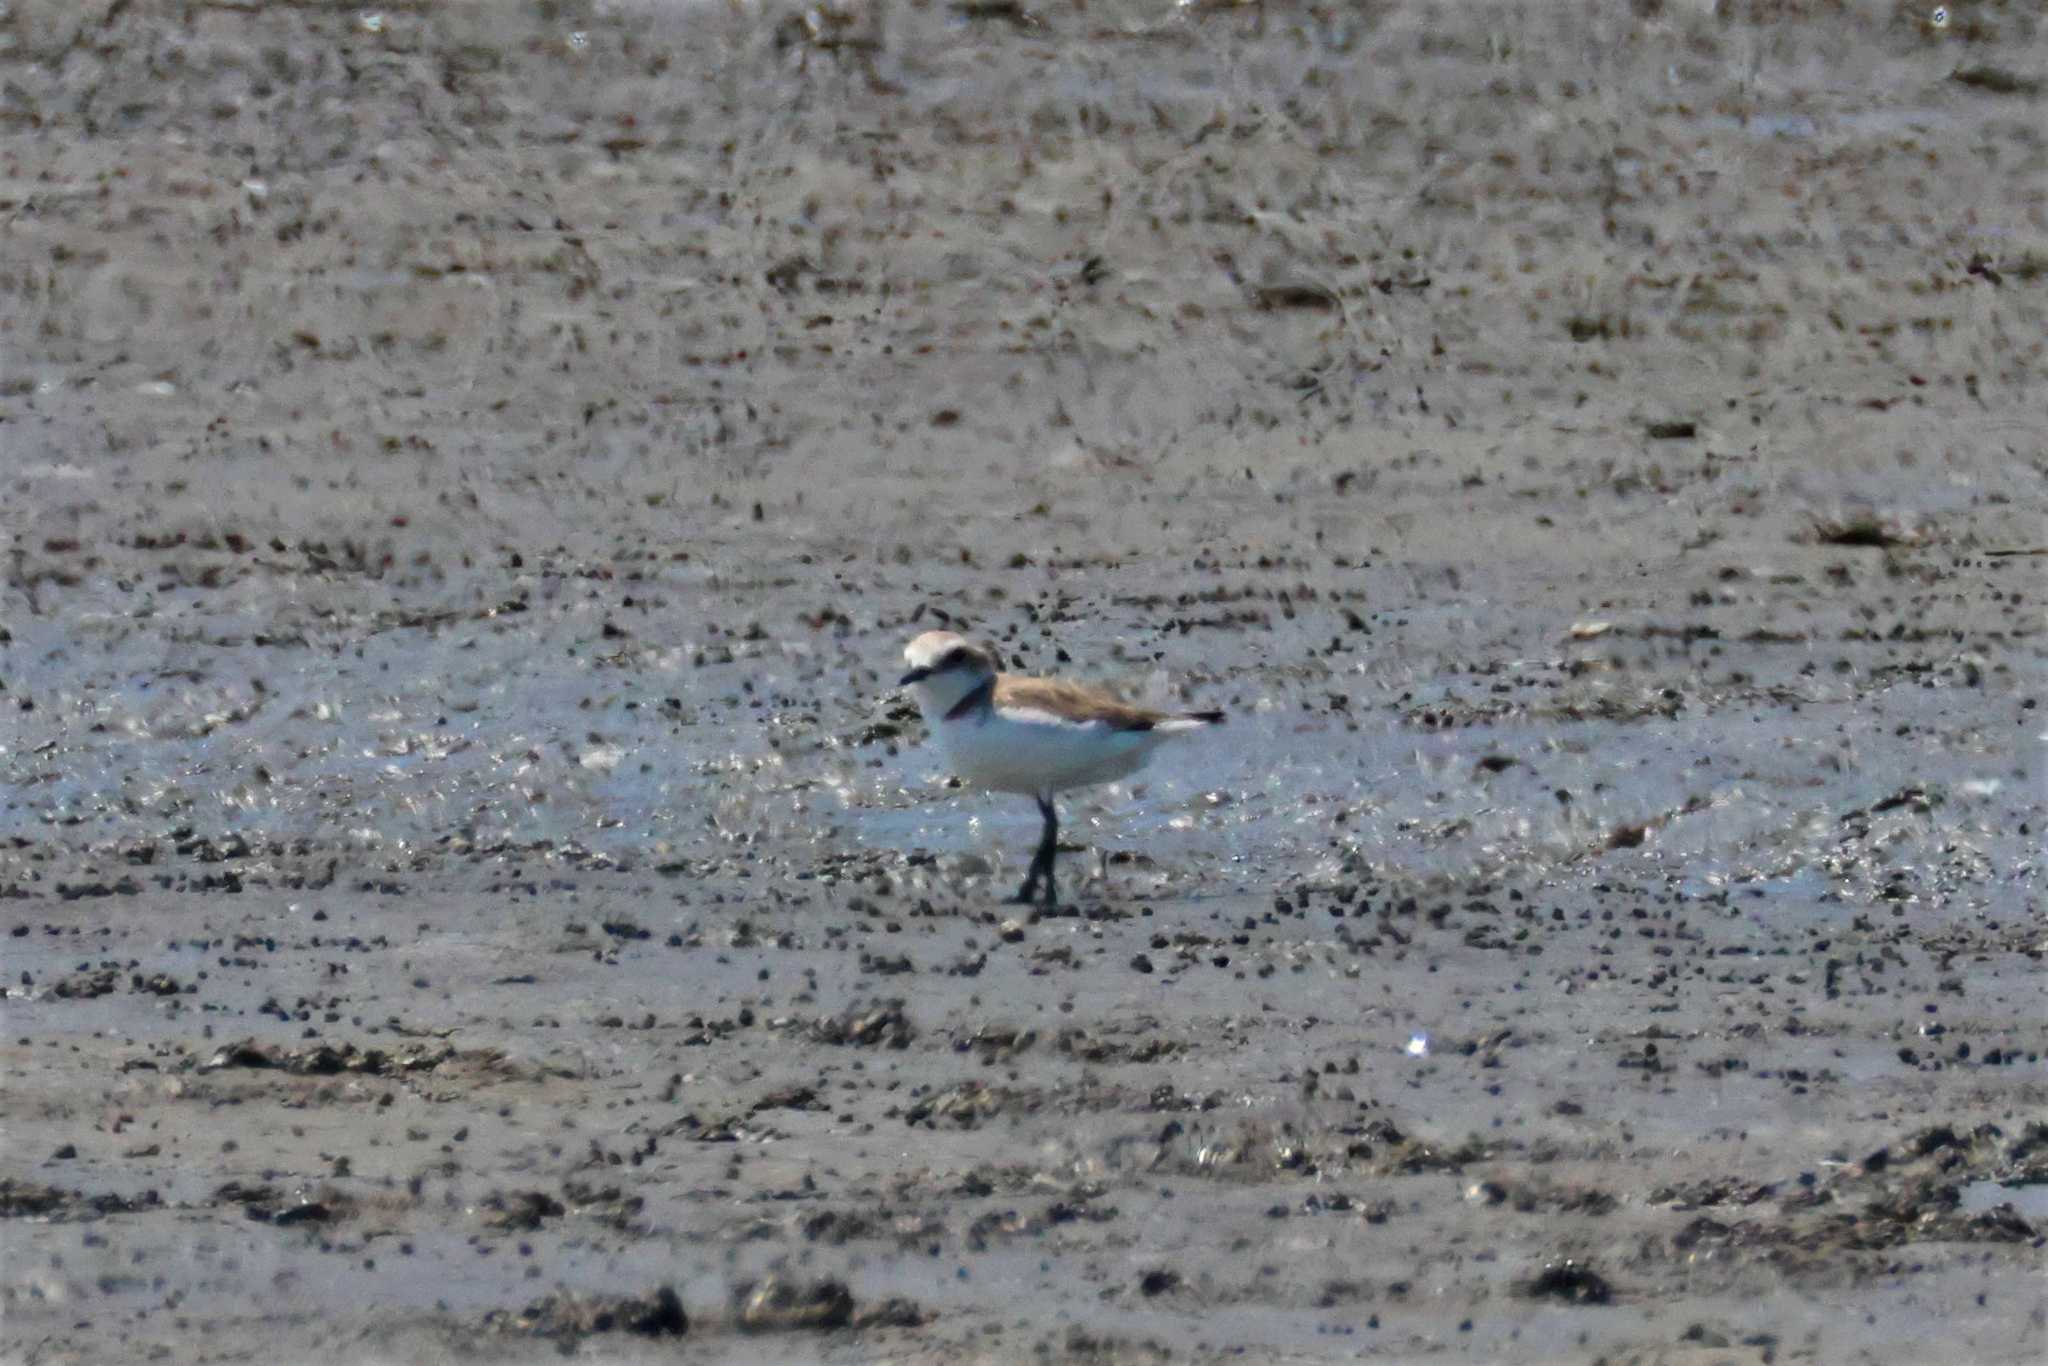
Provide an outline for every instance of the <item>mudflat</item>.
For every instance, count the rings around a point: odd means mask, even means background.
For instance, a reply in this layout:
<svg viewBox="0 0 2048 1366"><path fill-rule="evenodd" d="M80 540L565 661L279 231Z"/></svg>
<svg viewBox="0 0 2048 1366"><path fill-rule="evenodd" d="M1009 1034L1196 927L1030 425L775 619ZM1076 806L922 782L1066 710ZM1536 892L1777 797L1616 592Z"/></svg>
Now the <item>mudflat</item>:
<svg viewBox="0 0 2048 1366"><path fill-rule="evenodd" d="M902 1360L2039 1361L2048 1176L2042 909L2048 30L2036 4L1148 4L126 4L22 0L0 14L0 826L0 1355L11 1361ZM1127 782L1065 800L1060 914L1003 905L1038 832L1031 803L951 788L896 677L904 640L937 625L995 644L1010 664L1230 717Z"/></svg>

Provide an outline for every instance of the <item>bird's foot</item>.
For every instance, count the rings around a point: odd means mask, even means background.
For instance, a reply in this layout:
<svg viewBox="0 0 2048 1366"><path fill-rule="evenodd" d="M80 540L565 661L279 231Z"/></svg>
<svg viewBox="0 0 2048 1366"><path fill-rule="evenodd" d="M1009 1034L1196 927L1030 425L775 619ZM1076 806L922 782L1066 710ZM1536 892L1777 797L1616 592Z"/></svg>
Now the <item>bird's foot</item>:
<svg viewBox="0 0 2048 1366"><path fill-rule="evenodd" d="M1003 904L1030 906L1042 914L1054 914L1061 910L1054 886L1047 880L1042 896L1035 885L1027 884L1010 897L1005 898Z"/></svg>

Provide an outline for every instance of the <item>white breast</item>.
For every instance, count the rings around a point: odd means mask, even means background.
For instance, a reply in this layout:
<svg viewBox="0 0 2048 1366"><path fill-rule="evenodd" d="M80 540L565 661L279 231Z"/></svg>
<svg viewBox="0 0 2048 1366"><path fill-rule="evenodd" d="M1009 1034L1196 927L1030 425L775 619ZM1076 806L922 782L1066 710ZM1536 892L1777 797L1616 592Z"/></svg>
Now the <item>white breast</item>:
<svg viewBox="0 0 2048 1366"><path fill-rule="evenodd" d="M1075 723L1047 713L1018 709L996 709L981 716L941 722L934 729L936 738L954 772L967 784L992 790L1037 794L1113 781L1141 768L1151 752L1171 731L1118 731L1101 722Z"/></svg>

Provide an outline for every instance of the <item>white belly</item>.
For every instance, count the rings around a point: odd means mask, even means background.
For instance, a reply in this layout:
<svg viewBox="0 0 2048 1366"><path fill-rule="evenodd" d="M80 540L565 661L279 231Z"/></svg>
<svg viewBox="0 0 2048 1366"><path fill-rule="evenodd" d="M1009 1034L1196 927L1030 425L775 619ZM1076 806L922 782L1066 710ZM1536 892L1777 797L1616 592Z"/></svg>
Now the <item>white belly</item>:
<svg viewBox="0 0 2048 1366"><path fill-rule="evenodd" d="M999 713L980 719L971 718L937 724L934 735L954 772L966 784L996 791L1043 794L1116 780L1141 768L1154 748L1170 731L1117 731L1100 722L1079 725L1054 720L1016 719Z"/></svg>

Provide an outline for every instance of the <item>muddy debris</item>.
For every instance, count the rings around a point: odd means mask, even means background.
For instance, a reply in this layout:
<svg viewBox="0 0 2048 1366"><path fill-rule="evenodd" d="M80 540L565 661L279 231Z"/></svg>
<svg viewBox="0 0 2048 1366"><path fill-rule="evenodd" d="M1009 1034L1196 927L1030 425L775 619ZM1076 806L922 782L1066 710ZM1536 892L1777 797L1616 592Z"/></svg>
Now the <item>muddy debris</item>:
<svg viewBox="0 0 2048 1366"><path fill-rule="evenodd" d="M1534 1276L1517 1287L1519 1293L1528 1298L1557 1300L1566 1303L1580 1305L1606 1305L1612 1302L1615 1293L1613 1287L1604 1276L1585 1263L1569 1258L1549 1263Z"/></svg>
<svg viewBox="0 0 2048 1366"><path fill-rule="evenodd" d="M408 1045L391 1051L379 1048L360 1049L349 1042L338 1046L324 1043L298 1048L261 1043L250 1038L218 1046L205 1056L205 1060L190 1064L202 1073L231 1069L275 1070L295 1075L324 1076L348 1073L382 1076L398 1076L431 1071L456 1056L456 1050L450 1046Z"/></svg>
<svg viewBox="0 0 2048 1366"><path fill-rule="evenodd" d="M828 1332L842 1329L919 1328L932 1321L934 1316L906 1297L889 1295L866 1305L858 1304L850 1289L838 1279L797 1280L777 1275L737 1286L730 1299L733 1321L742 1333L763 1335L784 1332Z"/></svg>
<svg viewBox="0 0 2048 1366"><path fill-rule="evenodd" d="M492 1192L482 1203L482 1220L487 1227L503 1230L529 1232L540 1228L547 1220L560 1217L567 1212L566 1205L541 1190Z"/></svg>
<svg viewBox="0 0 2048 1366"><path fill-rule="evenodd" d="M521 1311L493 1311L484 1318L486 1328L561 1339L566 1350L576 1342L588 1336L619 1333L655 1338L683 1337L690 1331L690 1321L675 1290L667 1285L643 1295L553 1295L533 1302Z"/></svg>
<svg viewBox="0 0 2048 1366"><path fill-rule="evenodd" d="M1815 518L1810 525L1810 537L1820 544L1839 547L1888 549L1917 546L1929 538L1925 531L1905 525L1897 518L1866 510L1840 516Z"/></svg>
<svg viewBox="0 0 2048 1366"><path fill-rule="evenodd" d="M1949 78L1959 84L1989 93L2003 95L2038 96L2044 88L2041 80L2019 74L2007 68L1985 64L1966 67L1958 67Z"/></svg>
<svg viewBox="0 0 2048 1366"><path fill-rule="evenodd" d="M952 1045L957 1053L973 1052L983 1065L992 1065L1019 1057L1032 1049L1038 1041L1038 1031L1006 1024L983 1024L963 1036L956 1036Z"/></svg>
<svg viewBox="0 0 2048 1366"><path fill-rule="evenodd" d="M999 1115L1016 1102L1018 1093L1008 1088L987 1085L978 1081L965 1081L918 1101L900 1111L902 1121L906 1126L972 1130Z"/></svg>
<svg viewBox="0 0 2048 1366"><path fill-rule="evenodd" d="M898 1050L908 1048L917 1036L917 1030L906 1014L904 1001L899 998L856 1007L838 1015L814 1020L808 1030L810 1037L821 1043L858 1047L882 1047Z"/></svg>
<svg viewBox="0 0 2048 1366"><path fill-rule="evenodd" d="M350 1197L332 1189L288 1195L275 1186L265 1183L248 1184L230 1180L216 1188L211 1197L212 1204L241 1206L244 1216L253 1221L286 1227L302 1224L325 1224L347 1218L355 1212L356 1202Z"/></svg>
<svg viewBox="0 0 2048 1366"><path fill-rule="evenodd" d="M891 1295L869 1304L858 1306L852 1321L852 1327L857 1331L882 1328L914 1329L923 1327L935 1321L938 1316L908 1297Z"/></svg>
<svg viewBox="0 0 2048 1366"><path fill-rule="evenodd" d="M87 1000L118 990L121 977L120 969L109 967L79 971L51 986L50 993L57 998Z"/></svg>
<svg viewBox="0 0 2048 1366"><path fill-rule="evenodd" d="M794 1331L827 1331L850 1326L854 1322L855 1298L843 1282L831 1278L802 1282L772 1276L758 1284L741 1284L732 1295L735 1320L743 1331L751 1333Z"/></svg>
<svg viewBox="0 0 2048 1366"><path fill-rule="evenodd" d="M276 1208L253 1205L245 1206L245 1213L249 1218L270 1223L280 1227L288 1227L301 1224L324 1224L341 1217L341 1211L335 1206L323 1201L306 1200L298 1203Z"/></svg>
<svg viewBox="0 0 2048 1366"><path fill-rule="evenodd" d="M73 1189L39 1182L0 1178L0 1219L31 1217L60 1222L156 1209L164 1205L158 1192L152 1189L133 1196L104 1193L90 1195Z"/></svg>

